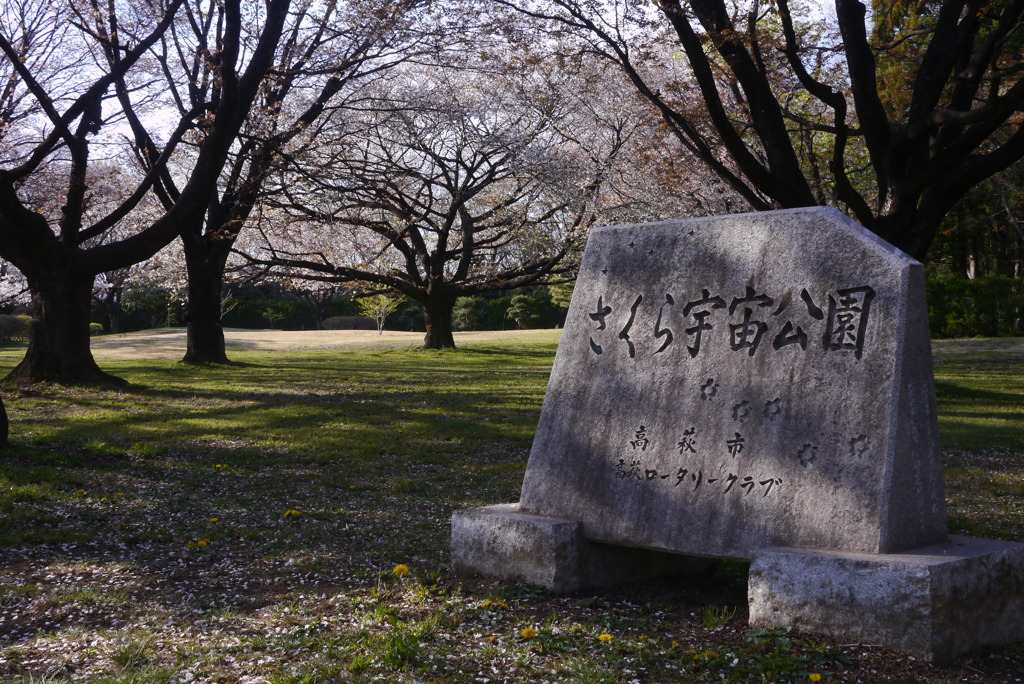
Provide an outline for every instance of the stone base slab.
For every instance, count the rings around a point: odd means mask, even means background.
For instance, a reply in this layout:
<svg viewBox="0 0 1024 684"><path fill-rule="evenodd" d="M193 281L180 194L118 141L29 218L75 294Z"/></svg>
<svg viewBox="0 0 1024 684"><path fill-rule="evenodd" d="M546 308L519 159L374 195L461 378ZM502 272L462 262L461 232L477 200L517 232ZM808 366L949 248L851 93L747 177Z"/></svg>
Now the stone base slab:
<svg viewBox="0 0 1024 684"><path fill-rule="evenodd" d="M560 593L639 581L684 572L697 572L707 567L711 561L661 552L597 543L584 539L580 522L519 512L519 504L505 504L457 511L453 514L451 543L453 572L460 575L478 575L505 580L522 582Z"/></svg>
<svg viewBox="0 0 1024 684"><path fill-rule="evenodd" d="M955 658L977 648L1024 640L1024 544L953 536L945 543L892 554L867 554L792 548L765 548L751 564L748 588L751 627L789 627L798 631L826 636L839 641L879 645L934 662Z"/></svg>

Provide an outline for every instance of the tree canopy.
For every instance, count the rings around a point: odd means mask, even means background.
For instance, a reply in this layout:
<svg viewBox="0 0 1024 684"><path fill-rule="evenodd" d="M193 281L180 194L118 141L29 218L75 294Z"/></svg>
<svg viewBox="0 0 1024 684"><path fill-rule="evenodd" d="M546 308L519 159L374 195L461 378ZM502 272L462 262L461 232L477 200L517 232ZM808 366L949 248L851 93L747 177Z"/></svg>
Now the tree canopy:
<svg viewBox="0 0 1024 684"><path fill-rule="evenodd" d="M268 235L267 256L257 262L282 268L290 275L336 282L366 281L390 288L421 304L427 324L426 347L453 346L451 313L457 297L517 288L566 272L573 265L565 257L578 252L598 210L632 200L609 190L623 151L648 123L643 115L634 118L617 103L580 105L594 90L580 87L580 79L560 74L530 54L487 54L484 64L407 69L383 84L378 101L316 130L333 143L304 147L282 172L280 186L267 200L292 218L292 230Z"/></svg>
<svg viewBox="0 0 1024 684"><path fill-rule="evenodd" d="M833 32L822 18L798 13L791 0L730 2L723 0L662 0L654 8L646 2L586 0L495 0L546 22L546 30L576 36L583 48L619 65L640 92L659 112L682 145L728 183L755 210L834 203L883 238L923 260L944 216L971 188L1024 157L1022 56L1020 46L1024 2L964 0L878 2L869 7L858 0L835 0Z"/></svg>

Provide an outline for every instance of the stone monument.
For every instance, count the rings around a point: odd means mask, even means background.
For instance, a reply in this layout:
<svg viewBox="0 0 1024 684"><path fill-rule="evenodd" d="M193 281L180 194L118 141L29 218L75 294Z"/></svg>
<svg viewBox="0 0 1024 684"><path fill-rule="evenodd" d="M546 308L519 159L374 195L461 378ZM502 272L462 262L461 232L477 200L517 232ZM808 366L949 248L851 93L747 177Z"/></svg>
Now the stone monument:
<svg viewBox="0 0 1024 684"><path fill-rule="evenodd" d="M550 380L519 503L457 512L452 521L454 570L520 580L563 591L641 579L698 565L701 557L751 560L749 591L751 623L757 626L790 626L847 640L872 641L932 660L960 655L973 647L1024 638L1024 544L947 537L923 266L831 208L804 209L594 229L589 239Z"/></svg>

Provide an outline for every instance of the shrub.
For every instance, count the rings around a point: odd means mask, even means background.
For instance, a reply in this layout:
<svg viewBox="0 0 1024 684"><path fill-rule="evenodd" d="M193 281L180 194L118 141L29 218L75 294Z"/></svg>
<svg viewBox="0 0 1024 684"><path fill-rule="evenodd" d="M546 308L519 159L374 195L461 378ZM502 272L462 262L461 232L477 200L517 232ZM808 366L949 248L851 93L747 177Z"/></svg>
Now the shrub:
<svg viewBox="0 0 1024 684"><path fill-rule="evenodd" d="M488 302L480 297L462 297L457 300L453 310L453 327L459 331L473 331L485 329L489 311Z"/></svg>
<svg viewBox="0 0 1024 684"><path fill-rule="evenodd" d="M511 302L507 312L508 317L515 321L521 329L528 329L540 327L545 306L549 302L545 296L517 294L511 298Z"/></svg>

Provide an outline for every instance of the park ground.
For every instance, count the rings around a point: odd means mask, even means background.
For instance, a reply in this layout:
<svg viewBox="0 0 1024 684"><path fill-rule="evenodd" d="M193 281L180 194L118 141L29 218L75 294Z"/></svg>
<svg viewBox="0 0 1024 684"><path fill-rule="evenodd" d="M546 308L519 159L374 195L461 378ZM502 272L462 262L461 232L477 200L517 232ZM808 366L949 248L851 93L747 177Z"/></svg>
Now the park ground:
<svg viewBox="0 0 1024 684"><path fill-rule="evenodd" d="M745 624L745 566L725 562L704 576L560 597L515 584L452 577L447 568L450 513L462 507L516 501L557 342L558 331L464 334L458 351L416 351L422 336L410 333L229 331L229 367L191 367L177 363L184 350L184 333L172 329L97 338L93 347L101 367L130 381L128 387L83 389L52 386L1 389L12 422L12 448L0 455L0 681L9 682L472 682L1012 682L1024 680L1024 644L978 653L947 665L931 666L869 644L838 644L784 631L750 631ZM936 341L934 349L950 526L954 533L1024 541L1024 339ZM23 350L0 350L0 370L14 366Z"/></svg>

